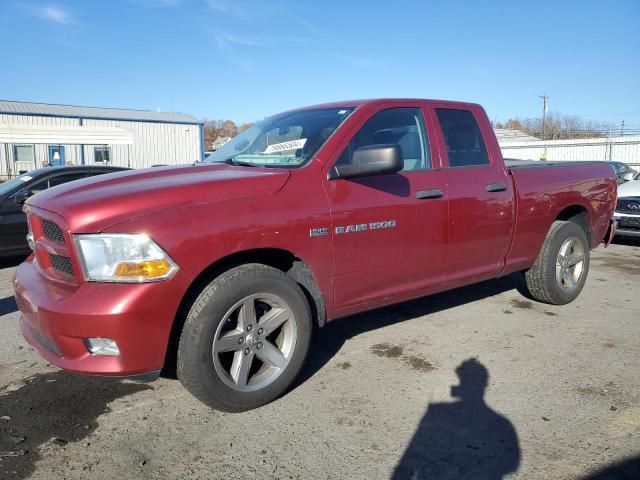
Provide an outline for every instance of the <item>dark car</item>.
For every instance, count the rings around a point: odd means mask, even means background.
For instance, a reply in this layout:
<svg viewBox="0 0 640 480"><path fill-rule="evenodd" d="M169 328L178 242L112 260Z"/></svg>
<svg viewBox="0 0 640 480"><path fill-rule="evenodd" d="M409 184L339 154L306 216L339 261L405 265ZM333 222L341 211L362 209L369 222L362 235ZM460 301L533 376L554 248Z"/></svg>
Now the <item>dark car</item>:
<svg viewBox="0 0 640 480"><path fill-rule="evenodd" d="M608 163L612 165L616 173L617 181L618 185L634 179L637 174L636 170L635 170L625 163L613 161Z"/></svg>
<svg viewBox="0 0 640 480"><path fill-rule="evenodd" d="M31 196L42 191L58 185L88 177L125 170L127 168L108 166L62 166L60 167L48 167L31 171L6 182L0 184L0 257L16 256L26 254L30 252L26 237L28 229L26 216L22 210L24 202Z"/></svg>

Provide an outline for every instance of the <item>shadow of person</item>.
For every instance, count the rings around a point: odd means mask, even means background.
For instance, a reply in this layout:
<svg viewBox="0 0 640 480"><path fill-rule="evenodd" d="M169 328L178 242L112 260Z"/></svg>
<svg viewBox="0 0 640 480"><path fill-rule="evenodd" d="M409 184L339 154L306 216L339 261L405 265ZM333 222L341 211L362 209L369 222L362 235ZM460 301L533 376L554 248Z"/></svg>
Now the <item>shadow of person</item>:
<svg viewBox="0 0 640 480"><path fill-rule="evenodd" d="M585 480L636 480L640 479L640 454L622 460L606 466L582 479Z"/></svg>
<svg viewBox="0 0 640 480"><path fill-rule="evenodd" d="M458 386L451 387L451 395L460 399L451 403L434 403L429 406L409 445L394 472L392 479L475 479L479 480L500 479L510 473L517 471L520 461L520 449L516 432L512 424L507 419L491 409L484 401L484 393L488 384L489 376L487 369L476 359L467 359L455 369L460 381Z"/></svg>

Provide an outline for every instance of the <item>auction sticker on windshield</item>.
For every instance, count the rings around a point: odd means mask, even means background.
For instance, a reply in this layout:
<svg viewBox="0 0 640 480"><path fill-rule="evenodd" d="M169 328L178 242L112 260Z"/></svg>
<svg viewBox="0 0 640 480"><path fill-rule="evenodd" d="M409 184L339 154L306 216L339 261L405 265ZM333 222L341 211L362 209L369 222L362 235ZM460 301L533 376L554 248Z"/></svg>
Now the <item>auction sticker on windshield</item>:
<svg viewBox="0 0 640 480"><path fill-rule="evenodd" d="M269 145L264 152L266 154L293 150L297 150L303 148L306 143L307 138L290 141Z"/></svg>

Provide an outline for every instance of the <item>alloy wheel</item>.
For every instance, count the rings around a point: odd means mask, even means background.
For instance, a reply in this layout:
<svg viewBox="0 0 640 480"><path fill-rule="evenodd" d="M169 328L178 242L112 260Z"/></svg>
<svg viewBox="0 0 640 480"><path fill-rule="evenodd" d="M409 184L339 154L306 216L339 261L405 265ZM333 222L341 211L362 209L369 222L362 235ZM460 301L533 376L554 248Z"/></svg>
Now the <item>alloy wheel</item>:
<svg viewBox="0 0 640 480"><path fill-rule="evenodd" d="M218 375L229 387L242 392L255 391L266 387L274 382L286 368L293 354L296 345L297 331L296 320L292 310L282 298L272 294L258 293L246 297L234 304L227 312L218 327L213 341L212 350L214 367Z"/></svg>

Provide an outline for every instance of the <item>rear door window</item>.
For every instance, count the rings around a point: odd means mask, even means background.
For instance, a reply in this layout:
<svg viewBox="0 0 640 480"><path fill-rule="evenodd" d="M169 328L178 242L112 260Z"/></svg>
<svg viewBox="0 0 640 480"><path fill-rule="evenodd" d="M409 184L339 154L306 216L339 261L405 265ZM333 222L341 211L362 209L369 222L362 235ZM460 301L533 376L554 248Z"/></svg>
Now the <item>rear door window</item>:
<svg viewBox="0 0 640 480"><path fill-rule="evenodd" d="M72 174L62 175L56 176L49 179L49 188L84 178L86 177L86 173L78 173Z"/></svg>
<svg viewBox="0 0 640 480"><path fill-rule="evenodd" d="M36 183L29 187L30 191L35 194L48 189L52 187L80 179L85 178L85 173L75 173L73 174L68 174L53 176L41 181Z"/></svg>
<svg viewBox="0 0 640 480"><path fill-rule="evenodd" d="M484 165L489 165L489 159L486 147L479 126L472 112L466 110L448 109L436 109L436 113L443 133L447 149L449 164L450 167L458 167Z"/></svg>

